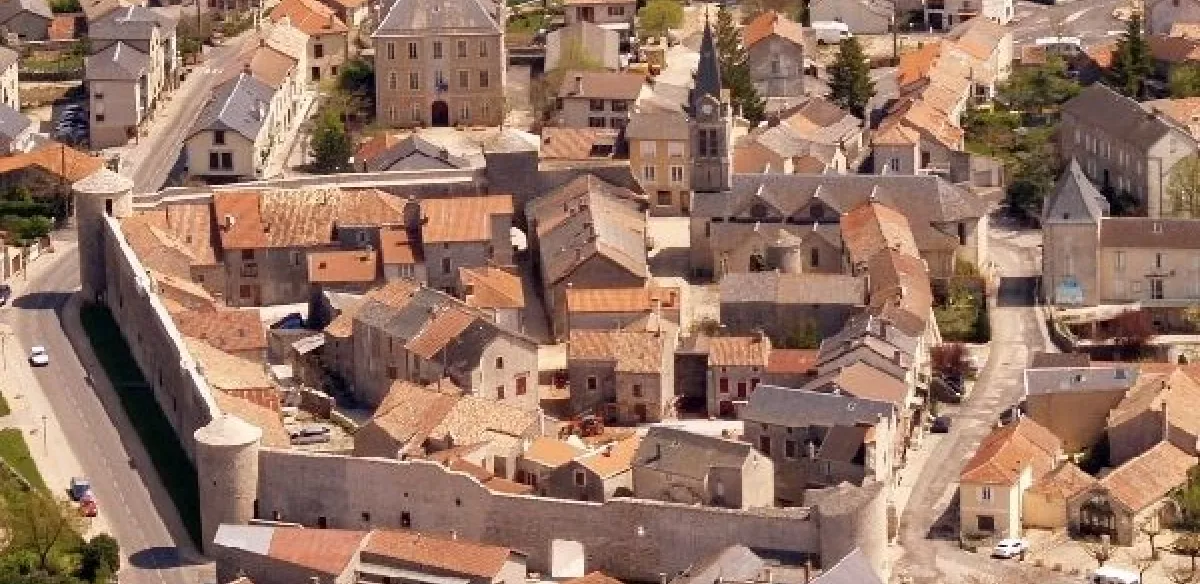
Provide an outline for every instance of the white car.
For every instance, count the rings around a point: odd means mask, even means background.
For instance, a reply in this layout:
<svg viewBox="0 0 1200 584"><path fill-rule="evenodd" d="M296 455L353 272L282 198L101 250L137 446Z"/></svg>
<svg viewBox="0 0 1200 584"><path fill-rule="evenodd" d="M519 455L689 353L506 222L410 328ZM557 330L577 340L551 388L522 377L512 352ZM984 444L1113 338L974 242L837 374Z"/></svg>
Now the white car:
<svg viewBox="0 0 1200 584"><path fill-rule="evenodd" d="M992 551L992 557L997 558L1011 558L1019 556L1028 551L1028 544L1025 540L1008 538L999 541Z"/></svg>
<svg viewBox="0 0 1200 584"><path fill-rule="evenodd" d="M45 347L41 346L32 347L29 359L32 366L45 366L49 364L49 356Z"/></svg>

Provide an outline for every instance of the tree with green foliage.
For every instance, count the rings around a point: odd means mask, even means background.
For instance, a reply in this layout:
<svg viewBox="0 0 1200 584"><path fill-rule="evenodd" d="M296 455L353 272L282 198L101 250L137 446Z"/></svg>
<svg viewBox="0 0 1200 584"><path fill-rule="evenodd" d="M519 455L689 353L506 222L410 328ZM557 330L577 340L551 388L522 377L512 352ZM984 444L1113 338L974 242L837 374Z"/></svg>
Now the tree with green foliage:
<svg viewBox="0 0 1200 584"><path fill-rule="evenodd" d="M53 552L62 547L69 539L83 530L84 520L70 502L36 491L24 491L9 480L0 494L0 523L9 533L10 541L5 552L14 551L26 552L37 570L46 571L56 570L60 567L53 564Z"/></svg>
<svg viewBox="0 0 1200 584"><path fill-rule="evenodd" d="M1192 155L1179 161L1172 169L1168 177L1166 190L1170 204L1169 214L1175 217L1184 218L1200 218L1200 157Z"/></svg>
<svg viewBox="0 0 1200 584"><path fill-rule="evenodd" d="M806 319L802 324L788 339L788 348L799 349L818 349L822 339L816 323L813 319Z"/></svg>
<svg viewBox="0 0 1200 584"><path fill-rule="evenodd" d="M742 44L740 29L735 25L732 13L723 5L718 9L716 26L714 28L714 39L718 55L723 86L730 90L732 103L743 118L755 125L765 118L765 101L759 96L750 76L750 67L748 54Z"/></svg>
<svg viewBox="0 0 1200 584"><path fill-rule="evenodd" d="M13 215L0 216L0 228L9 233L19 245L26 246L47 236L52 229L53 223L50 218L43 216L33 216L25 217Z"/></svg>
<svg viewBox="0 0 1200 584"><path fill-rule="evenodd" d="M1135 11L1127 24L1126 31L1118 41L1110 71L1108 82L1117 91L1131 98L1138 99L1144 98L1145 82L1153 71L1153 62L1151 52L1145 37L1140 14Z"/></svg>
<svg viewBox="0 0 1200 584"><path fill-rule="evenodd" d="M604 70L604 65L583 44L580 40L572 40L563 44L561 48L558 61L553 69L547 72L538 80L532 84L530 92L530 102L535 112L540 112L543 119L547 119L553 113L555 106L555 99L567 74L571 73Z"/></svg>
<svg viewBox="0 0 1200 584"><path fill-rule="evenodd" d="M1183 98L1200 96L1200 65L1192 63L1176 65L1170 69L1168 87L1172 98Z"/></svg>
<svg viewBox="0 0 1200 584"><path fill-rule="evenodd" d="M50 7L53 14L64 14L77 13L82 11L80 0L51 0Z"/></svg>
<svg viewBox="0 0 1200 584"><path fill-rule="evenodd" d="M337 173L347 171L350 166L350 159L354 153L353 145L342 120L340 111L333 108L328 108L318 117L311 139L311 146L314 159L313 166L314 170L319 173Z"/></svg>
<svg viewBox="0 0 1200 584"><path fill-rule="evenodd" d="M346 112L352 114L365 114L369 117L375 108L374 102L375 88L375 73L371 63L361 58L357 58L346 61L339 71L335 88L335 92L342 95L342 99Z"/></svg>
<svg viewBox="0 0 1200 584"><path fill-rule="evenodd" d="M1040 113L1056 108L1079 93L1081 88L1078 82L1069 75L1066 61L1059 56L1051 56L1046 63L1036 67L1016 69L1007 82L998 89L998 100L1010 108L1026 112Z"/></svg>
<svg viewBox="0 0 1200 584"><path fill-rule="evenodd" d="M862 119L866 118L866 108L875 93L875 84L870 78L870 65L857 37L848 37L841 41L835 62L829 67L830 87L830 98L835 104Z"/></svg>
<svg viewBox="0 0 1200 584"><path fill-rule="evenodd" d="M116 573L120 566L120 558L119 545L116 539L109 535L103 533L95 536L80 548L80 559L77 577L86 582L100 583L107 581L108 577Z"/></svg>
<svg viewBox="0 0 1200 584"><path fill-rule="evenodd" d="M678 28L683 20L683 6L678 0L649 0L638 12L638 29L652 36L665 36L669 29Z"/></svg>

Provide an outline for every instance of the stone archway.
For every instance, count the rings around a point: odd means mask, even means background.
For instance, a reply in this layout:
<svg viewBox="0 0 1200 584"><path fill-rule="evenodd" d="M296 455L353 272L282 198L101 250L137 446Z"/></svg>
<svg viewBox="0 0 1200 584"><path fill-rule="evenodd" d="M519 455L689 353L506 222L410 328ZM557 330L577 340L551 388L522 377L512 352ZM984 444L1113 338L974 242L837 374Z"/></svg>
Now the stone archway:
<svg viewBox="0 0 1200 584"><path fill-rule="evenodd" d="M435 127L444 127L450 125L449 114L449 106L444 100L437 100L432 103L431 110L431 125Z"/></svg>

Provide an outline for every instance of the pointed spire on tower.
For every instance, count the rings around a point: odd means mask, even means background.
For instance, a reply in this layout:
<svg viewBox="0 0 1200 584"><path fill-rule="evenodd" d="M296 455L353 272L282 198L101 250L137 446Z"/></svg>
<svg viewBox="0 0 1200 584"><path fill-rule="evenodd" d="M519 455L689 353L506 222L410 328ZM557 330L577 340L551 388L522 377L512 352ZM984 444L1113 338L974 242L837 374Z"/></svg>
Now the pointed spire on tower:
<svg viewBox="0 0 1200 584"><path fill-rule="evenodd" d="M693 106L700 96L709 95L719 98L721 89L721 79L719 58L716 49L711 23L706 8L705 22L697 72L695 77Z"/></svg>

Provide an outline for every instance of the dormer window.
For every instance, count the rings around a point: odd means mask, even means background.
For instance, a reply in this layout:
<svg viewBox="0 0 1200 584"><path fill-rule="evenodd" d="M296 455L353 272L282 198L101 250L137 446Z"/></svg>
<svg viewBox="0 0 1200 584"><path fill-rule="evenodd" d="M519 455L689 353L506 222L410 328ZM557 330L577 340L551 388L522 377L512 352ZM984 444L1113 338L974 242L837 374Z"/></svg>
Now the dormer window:
<svg viewBox="0 0 1200 584"><path fill-rule="evenodd" d="M819 220L823 218L825 214L825 210L822 204L815 201L810 205L809 212L810 217L814 220Z"/></svg>
<svg viewBox="0 0 1200 584"><path fill-rule="evenodd" d="M758 203L753 205L750 209L750 214L752 218L759 219L765 218L767 215L767 211L766 206L760 203Z"/></svg>

